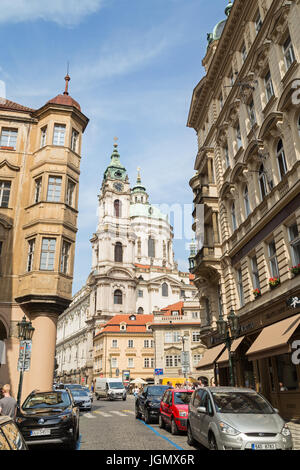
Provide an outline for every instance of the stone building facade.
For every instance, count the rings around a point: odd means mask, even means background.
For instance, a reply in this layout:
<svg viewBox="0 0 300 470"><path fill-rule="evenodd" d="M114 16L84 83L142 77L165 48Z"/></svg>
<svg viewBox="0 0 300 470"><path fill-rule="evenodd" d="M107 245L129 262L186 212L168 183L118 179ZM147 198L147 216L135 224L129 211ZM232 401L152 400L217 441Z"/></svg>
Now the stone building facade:
<svg viewBox="0 0 300 470"><path fill-rule="evenodd" d="M19 344L17 325L24 315L32 324L35 329L32 341L32 353L30 370L24 374L23 397L34 389L51 388L53 380L57 318L68 306L71 301L74 251L77 228L78 200L82 135L88 123L88 119L82 112L79 104L69 95L68 88L70 77L67 75L65 91L36 110L25 107L2 98L0 104L0 262L1 269L0 296L0 340L4 340L6 353L6 363L0 369L0 383L11 383L13 395L17 394L19 375L17 371Z"/></svg>
<svg viewBox="0 0 300 470"><path fill-rule="evenodd" d="M198 231L197 204L204 204L204 240L202 245L198 237L198 251L189 261L199 293L201 306L201 337L210 349L215 348L210 354L217 378L221 384L228 384L228 357L221 357L223 342L217 331L218 318L226 317L232 308L239 318L240 329L233 355L235 383L250 386L261 391L286 418L300 418L300 368L293 345L300 337L300 283L299 279L300 245L300 104L299 96L300 58L300 1L236 0L226 7L227 19L222 21L210 36L206 54L203 60L205 74L194 90L187 125L196 130L198 139L198 152L195 163L196 172L189 182L194 194L195 212L194 230Z"/></svg>

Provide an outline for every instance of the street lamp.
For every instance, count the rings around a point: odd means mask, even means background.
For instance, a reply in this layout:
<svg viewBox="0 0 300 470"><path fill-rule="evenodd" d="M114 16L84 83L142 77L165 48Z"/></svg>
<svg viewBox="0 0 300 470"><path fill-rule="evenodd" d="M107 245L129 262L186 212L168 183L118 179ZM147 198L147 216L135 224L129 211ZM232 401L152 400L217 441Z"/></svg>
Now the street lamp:
<svg viewBox="0 0 300 470"><path fill-rule="evenodd" d="M184 352L185 354L184 344L185 340L188 340L188 337L184 336L179 336L179 338L182 342L182 360L185 360L185 356ZM184 369L184 377L186 380L186 373L187 375L186 369L186 365L183 365L185 366L181 368Z"/></svg>
<svg viewBox="0 0 300 470"><path fill-rule="evenodd" d="M225 343L226 347L228 351L229 364L230 384L231 386L235 386L233 367L232 361L231 346L233 341L236 337L239 332L239 318L235 314L233 309L231 309L229 314L227 317L228 321L224 320L222 311L219 315L219 319L217 322L217 329L219 334L222 338Z"/></svg>
<svg viewBox="0 0 300 470"><path fill-rule="evenodd" d="M32 321L26 321L25 314L21 321L17 323L18 331L18 337L20 341L20 353L22 352L23 355L20 354L19 361L20 378L19 380L17 400L17 404L20 405L22 391L23 379L23 374L25 369L25 365L26 353L27 345L31 343L32 337L35 330L32 326Z"/></svg>

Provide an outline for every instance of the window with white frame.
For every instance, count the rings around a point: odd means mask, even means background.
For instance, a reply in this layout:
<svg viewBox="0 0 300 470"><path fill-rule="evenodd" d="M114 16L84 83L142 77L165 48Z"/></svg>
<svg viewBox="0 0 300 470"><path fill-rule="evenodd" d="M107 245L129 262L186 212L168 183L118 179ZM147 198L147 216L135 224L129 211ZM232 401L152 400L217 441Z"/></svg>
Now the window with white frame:
<svg viewBox="0 0 300 470"><path fill-rule="evenodd" d="M47 201L50 202L59 202L60 200L62 184L62 177L58 176L49 176L47 194Z"/></svg>
<svg viewBox="0 0 300 470"><path fill-rule="evenodd" d="M47 126L43 126L45 127L41 128L41 135L40 146L41 148L45 146L46 145L47 133Z"/></svg>
<svg viewBox="0 0 300 470"><path fill-rule="evenodd" d="M28 246L27 263L27 267L26 271L29 272L33 270L34 248L35 250L35 238L28 240Z"/></svg>
<svg viewBox="0 0 300 470"><path fill-rule="evenodd" d="M66 197L66 204L72 207L74 207L74 199L76 184L70 179L68 179Z"/></svg>
<svg viewBox="0 0 300 470"><path fill-rule="evenodd" d="M71 246L71 243L67 242L68 241L63 240L62 246L61 257L61 264L60 271L64 274L68 274L69 272L69 262Z"/></svg>
<svg viewBox="0 0 300 470"><path fill-rule="evenodd" d="M128 342L128 348L134 348L134 341L131 339L129 339Z"/></svg>
<svg viewBox="0 0 300 470"><path fill-rule="evenodd" d="M258 268L257 260L256 256L253 256L251 259L252 274L253 286L254 289L259 289L260 291L260 284Z"/></svg>
<svg viewBox="0 0 300 470"><path fill-rule="evenodd" d="M285 61L286 69L288 70L295 60L295 56L293 47L290 36L288 36L283 45L283 52Z"/></svg>
<svg viewBox="0 0 300 470"><path fill-rule="evenodd" d="M265 84L265 88L266 92L267 102L271 101L270 100L274 95L274 91L273 84L271 76L270 69L265 76L264 80Z"/></svg>
<svg viewBox="0 0 300 470"><path fill-rule="evenodd" d="M43 238L42 241L41 253L40 264L40 270L47 270L52 271L54 270L55 256L56 242L56 238Z"/></svg>
<svg viewBox="0 0 300 470"><path fill-rule="evenodd" d="M194 354L193 357L193 365L196 366L197 366L198 362L199 363L203 356L203 354Z"/></svg>
<svg viewBox="0 0 300 470"><path fill-rule="evenodd" d="M279 277L279 273L277 257L276 250L275 241L273 240L268 243L268 248L269 264L271 277L277 278Z"/></svg>
<svg viewBox="0 0 300 470"><path fill-rule="evenodd" d="M193 331L192 334L192 341L195 342L200 342L200 332L198 331Z"/></svg>
<svg viewBox="0 0 300 470"><path fill-rule="evenodd" d="M151 340L150 345L151 348L154 348L154 340Z"/></svg>
<svg viewBox="0 0 300 470"><path fill-rule="evenodd" d="M284 149L282 140L280 139L277 146L277 160L280 177L281 179L283 178L287 171L287 167L286 162Z"/></svg>
<svg viewBox="0 0 300 470"><path fill-rule="evenodd" d="M166 332L165 335L165 343L175 343L180 342L180 332L176 331L174 332Z"/></svg>
<svg viewBox="0 0 300 470"><path fill-rule="evenodd" d="M111 357L111 367L113 368L117 368L118 366L118 362L117 357Z"/></svg>
<svg viewBox="0 0 300 470"><path fill-rule="evenodd" d="M152 357L150 358L151 368L155 368L154 367L155 362L154 357Z"/></svg>
<svg viewBox="0 0 300 470"><path fill-rule="evenodd" d="M144 348L149 348L149 340L144 340Z"/></svg>
<svg viewBox="0 0 300 470"><path fill-rule="evenodd" d="M230 167L230 165L229 150L227 144L224 148L225 165L226 168Z"/></svg>
<svg viewBox="0 0 300 470"><path fill-rule="evenodd" d="M4 180L0 181L0 207L4 208L8 208L9 201L11 188L11 182L9 181L2 181Z"/></svg>
<svg viewBox="0 0 300 470"><path fill-rule="evenodd" d="M13 150L16 150L16 146L17 140L18 131L17 129L7 128L2 128L0 140L0 146L9 148Z"/></svg>
<svg viewBox="0 0 300 470"><path fill-rule="evenodd" d="M78 152L78 146L79 136L79 132L74 129L72 129L71 143L71 147L72 151L77 152Z"/></svg>
<svg viewBox="0 0 300 470"><path fill-rule="evenodd" d="M134 358L128 358L128 368L134 368Z"/></svg>
<svg viewBox="0 0 300 470"><path fill-rule="evenodd" d="M62 124L55 124L54 126L53 141L53 145L60 146L64 146L65 142L65 138L66 126Z"/></svg>
<svg viewBox="0 0 300 470"><path fill-rule="evenodd" d="M298 228L297 223L292 224L288 229L290 245L291 248L292 262L294 266L298 266L300 263L300 240Z"/></svg>
<svg viewBox="0 0 300 470"><path fill-rule="evenodd" d="M150 358L144 358L144 368L150 368Z"/></svg>
<svg viewBox="0 0 300 470"><path fill-rule="evenodd" d="M118 340L114 339L112 341L112 348L117 348L118 346Z"/></svg>
<svg viewBox="0 0 300 470"><path fill-rule="evenodd" d="M239 297L240 301L240 305L241 307L244 306L244 293L243 284L242 271L240 267L237 271L237 284Z"/></svg>

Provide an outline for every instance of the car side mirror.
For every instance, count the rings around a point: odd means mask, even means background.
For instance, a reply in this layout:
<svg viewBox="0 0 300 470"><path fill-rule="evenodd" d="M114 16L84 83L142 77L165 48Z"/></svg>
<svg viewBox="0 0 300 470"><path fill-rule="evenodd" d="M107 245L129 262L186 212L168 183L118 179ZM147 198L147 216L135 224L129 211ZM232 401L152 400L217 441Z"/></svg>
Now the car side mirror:
<svg viewBox="0 0 300 470"><path fill-rule="evenodd" d="M275 413L279 414L279 410L276 408L274 408Z"/></svg>
<svg viewBox="0 0 300 470"><path fill-rule="evenodd" d="M201 407L197 407L197 409L198 413L205 414L206 414L207 410L206 411L206 407L200 406Z"/></svg>

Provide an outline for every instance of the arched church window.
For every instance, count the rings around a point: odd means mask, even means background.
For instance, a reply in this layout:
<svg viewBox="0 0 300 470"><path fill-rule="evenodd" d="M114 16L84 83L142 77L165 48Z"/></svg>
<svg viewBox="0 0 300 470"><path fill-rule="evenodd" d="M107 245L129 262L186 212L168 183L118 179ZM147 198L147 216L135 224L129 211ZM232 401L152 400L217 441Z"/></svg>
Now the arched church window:
<svg viewBox="0 0 300 470"><path fill-rule="evenodd" d="M277 159L280 177L282 179L286 173L287 171L287 167L286 162L284 149L282 140L280 139L277 146Z"/></svg>
<svg viewBox="0 0 300 470"><path fill-rule="evenodd" d="M119 218L120 216L121 218L121 201L119 200L115 200L114 203L114 216Z"/></svg>
<svg viewBox="0 0 300 470"><path fill-rule="evenodd" d="M155 256L155 240L150 236L148 240L148 256L152 258L156 257Z"/></svg>
<svg viewBox="0 0 300 470"><path fill-rule="evenodd" d="M141 307L139 307L137 313L139 314L143 314L144 313L144 309Z"/></svg>
<svg viewBox="0 0 300 470"><path fill-rule="evenodd" d="M118 242L115 245L115 251L114 258L115 262L123 262L123 248L122 243Z"/></svg>
<svg viewBox="0 0 300 470"><path fill-rule="evenodd" d="M122 299L123 295L121 290L117 289L119 290L115 290L114 295L114 304L116 304L121 305L122 303Z"/></svg>
<svg viewBox="0 0 300 470"><path fill-rule="evenodd" d="M167 283L163 283L162 286L162 296L164 297L168 297L168 287Z"/></svg>

